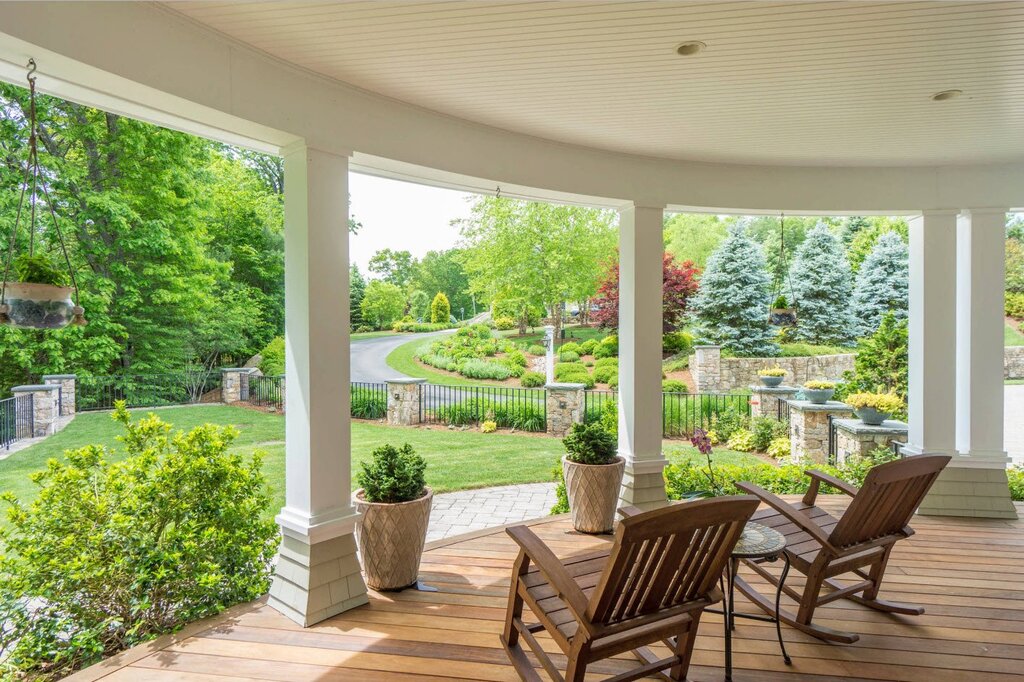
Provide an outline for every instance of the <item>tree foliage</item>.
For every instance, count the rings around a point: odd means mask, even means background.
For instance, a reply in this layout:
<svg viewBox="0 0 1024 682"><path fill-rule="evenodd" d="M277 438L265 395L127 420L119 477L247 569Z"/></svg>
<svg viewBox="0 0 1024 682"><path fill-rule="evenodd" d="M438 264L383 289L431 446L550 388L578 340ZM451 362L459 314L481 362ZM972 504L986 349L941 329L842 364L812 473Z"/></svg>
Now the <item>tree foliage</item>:
<svg viewBox="0 0 1024 682"><path fill-rule="evenodd" d="M430 306L431 300L428 294L424 291L420 289L416 289L409 295L409 313L416 321L425 322L430 322Z"/></svg>
<svg viewBox="0 0 1024 682"><path fill-rule="evenodd" d="M385 248L376 252L371 258L368 264L368 269L385 281L404 289L409 283L413 273L415 261L409 251L401 250L396 251L389 248Z"/></svg>
<svg viewBox="0 0 1024 682"><path fill-rule="evenodd" d="M870 392L895 393L906 403L908 392L909 358L908 351L908 323L906 319L898 320L894 314L890 312L884 314L877 330L872 335L859 339L854 370L846 376L845 393L862 392Z"/></svg>
<svg viewBox="0 0 1024 682"><path fill-rule="evenodd" d="M838 345L850 343L854 337L854 320L850 307L852 292L851 276L848 263L840 242L826 225L820 224L809 232L796 254L792 268L792 286L798 311L796 338L810 343L825 345Z"/></svg>
<svg viewBox="0 0 1024 682"><path fill-rule="evenodd" d="M361 305L365 294L366 282L357 265L353 263L350 267L349 289L350 319L350 325L353 330L363 324Z"/></svg>
<svg viewBox="0 0 1024 682"><path fill-rule="evenodd" d="M451 315L451 308L447 296L442 292L438 292L433 299L430 306L430 319L431 323L448 323Z"/></svg>
<svg viewBox="0 0 1024 682"><path fill-rule="evenodd" d="M427 292L443 292L449 300L452 313L460 318L471 316L473 305L468 278L460 260L460 254L458 248L439 251L428 251L414 266L409 286Z"/></svg>
<svg viewBox="0 0 1024 682"><path fill-rule="evenodd" d="M704 214L687 214L679 213L666 216L664 223L664 237L665 249L674 256L675 261L682 263L690 260L698 268L704 268L711 254L727 236L729 226L737 222L739 218Z"/></svg>
<svg viewBox="0 0 1024 682"><path fill-rule="evenodd" d="M1014 293L1024 293L1024 242L1014 238L1008 238L1005 244L1005 288L1007 292Z"/></svg>
<svg viewBox="0 0 1024 682"><path fill-rule="evenodd" d="M748 237L741 225L730 227L728 236L709 258L706 270L701 278L698 293L690 302L695 315L695 335L701 342L719 344L739 355L760 356L777 354L778 348L773 341L774 335L767 322L768 307L771 294L769 277L766 271L764 256L758 244Z"/></svg>
<svg viewBox="0 0 1024 682"><path fill-rule="evenodd" d="M896 232L889 232L879 238L858 272L852 303L856 322L858 335L869 335L877 329L885 313L892 312L898 320L908 319L909 272L908 251L907 246Z"/></svg>
<svg viewBox="0 0 1024 682"><path fill-rule="evenodd" d="M680 264L666 251L663 255L662 324L664 333L675 331L683 325L686 319L690 299L696 294L698 287L696 276L700 273L691 261L685 261ZM617 261L609 266L595 298L597 309L592 317L602 327L617 329L619 318L619 265Z"/></svg>
<svg viewBox="0 0 1024 682"><path fill-rule="evenodd" d="M378 329L390 328L393 322L402 317L405 307L405 297L401 289L394 284L380 280L372 280L367 285L361 305L361 312L364 323Z"/></svg>
<svg viewBox="0 0 1024 682"><path fill-rule="evenodd" d="M909 227L905 219L888 217L872 217L863 219L868 225L858 230L847 245L847 256L852 272L857 272L877 241L883 235L890 232L896 232L906 244L909 238Z"/></svg>

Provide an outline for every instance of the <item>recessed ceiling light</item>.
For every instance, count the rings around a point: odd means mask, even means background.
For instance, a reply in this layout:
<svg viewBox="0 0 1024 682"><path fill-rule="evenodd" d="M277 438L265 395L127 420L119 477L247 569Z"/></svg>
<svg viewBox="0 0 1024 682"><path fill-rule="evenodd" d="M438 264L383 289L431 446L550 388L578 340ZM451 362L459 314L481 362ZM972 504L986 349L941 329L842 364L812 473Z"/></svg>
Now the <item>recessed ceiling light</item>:
<svg viewBox="0 0 1024 682"><path fill-rule="evenodd" d="M676 47L676 53L683 56L689 56L697 54L701 52L706 48L706 43L699 41L688 41L683 43L682 43Z"/></svg>
<svg viewBox="0 0 1024 682"><path fill-rule="evenodd" d="M942 91L934 94L930 97L934 101L943 101L957 98L958 97L963 94L963 91L958 89L952 89L950 90Z"/></svg>

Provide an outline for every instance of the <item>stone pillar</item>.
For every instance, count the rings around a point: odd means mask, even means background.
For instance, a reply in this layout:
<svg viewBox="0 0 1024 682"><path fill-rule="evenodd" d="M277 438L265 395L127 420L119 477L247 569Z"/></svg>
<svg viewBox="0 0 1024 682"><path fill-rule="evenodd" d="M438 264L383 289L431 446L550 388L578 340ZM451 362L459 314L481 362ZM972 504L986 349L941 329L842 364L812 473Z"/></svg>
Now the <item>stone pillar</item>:
<svg viewBox="0 0 1024 682"><path fill-rule="evenodd" d="M841 464L845 463L847 458L855 456L863 457L879 447L891 449L893 442L905 443L907 439L908 425L904 422L893 420L886 420L881 425L875 426L864 424L860 419L854 418L833 419L833 424L837 431L837 440L836 463Z"/></svg>
<svg viewBox="0 0 1024 682"><path fill-rule="evenodd" d="M582 423L584 419L585 401L585 385L576 383L548 383L546 387L546 405L547 431L549 435L561 438L567 435L572 425L576 423Z"/></svg>
<svg viewBox="0 0 1024 682"><path fill-rule="evenodd" d="M276 519L284 535L268 604L305 627L367 602L366 588L361 577L354 537L357 516L351 497L350 366L349 353L348 158L297 144L285 149L285 299L286 375L290 396L286 415L285 505Z"/></svg>
<svg viewBox="0 0 1024 682"><path fill-rule="evenodd" d="M426 383L426 379L408 378L396 378L387 381L387 420L389 425L411 426L421 423L420 413L421 387Z"/></svg>
<svg viewBox="0 0 1024 682"><path fill-rule="evenodd" d="M692 374L698 393L712 393L718 391L721 383L721 347L716 345L700 345L694 347L694 361L691 365Z"/></svg>
<svg viewBox="0 0 1024 682"><path fill-rule="evenodd" d="M53 375L43 375L44 384L51 385L56 385L60 388L59 395L59 416L68 416L76 414L76 384L77 376L73 374L57 374Z"/></svg>
<svg viewBox="0 0 1024 682"><path fill-rule="evenodd" d="M59 416L58 400L59 384L41 384L39 385L23 385L12 388L12 393L15 397L27 394L32 396L32 416L33 422L32 437L44 437L56 433ZM19 432L22 425L19 424Z"/></svg>
<svg viewBox="0 0 1024 682"><path fill-rule="evenodd" d="M841 402L829 401L823 404L815 404L808 401L789 400L790 414L791 457L795 460L809 460L821 464L827 463L829 434L828 415L848 416L853 413L853 408Z"/></svg>
<svg viewBox="0 0 1024 682"><path fill-rule="evenodd" d="M750 401L752 417L770 417L783 420L788 414L788 407L787 403L800 390L796 387L786 386L768 387L759 384L750 386L752 397Z"/></svg>
<svg viewBox="0 0 1024 682"><path fill-rule="evenodd" d="M281 412L283 415L286 411L287 400L286 379L285 375L280 375L281 383Z"/></svg>
<svg viewBox="0 0 1024 682"><path fill-rule="evenodd" d="M248 379L249 375L252 370L248 368L225 368L221 370L222 378L222 402L229 403L244 401L248 401Z"/></svg>
<svg viewBox="0 0 1024 682"><path fill-rule="evenodd" d="M920 513L942 515L997 518L1018 518L1007 485L1006 468L1009 461L1003 443L1004 355L1004 249L1006 208L965 210L958 221L957 234L956 321L957 362L956 389L953 395L956 402L956 454L921 505Z"/></svg>
<svg viewBox="0 0 1024 682"><path fill-rule="evenodd" d="M631 206L620 211L620 228L619 376L618 453L626 460L623 484L620 494L620 504L651 508L667 503L663 471L667 462L662 453L662 392L661 385L662 363L663 207Z"/></svg>

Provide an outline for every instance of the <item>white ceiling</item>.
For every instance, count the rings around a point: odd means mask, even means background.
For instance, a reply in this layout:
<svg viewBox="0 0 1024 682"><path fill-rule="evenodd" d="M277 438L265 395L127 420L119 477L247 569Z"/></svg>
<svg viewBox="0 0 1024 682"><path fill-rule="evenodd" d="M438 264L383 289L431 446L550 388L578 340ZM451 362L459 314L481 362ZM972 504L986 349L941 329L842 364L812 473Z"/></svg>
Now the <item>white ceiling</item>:
<svg viewBox="0 0 1024 682"><path fill-rule="evenodd" d="M548 139L633 154L678 159L761 164L880 165L993 163L1024 160L1024 2L575 2L446 2L395 0L387 2L170 2L170 8L276 57L358 87L459 118ZM673 48L687 39L705 41L707 50L693 57L677 57ZM932 93L953 88L964 90L962 98L931 102Z"/></svg>

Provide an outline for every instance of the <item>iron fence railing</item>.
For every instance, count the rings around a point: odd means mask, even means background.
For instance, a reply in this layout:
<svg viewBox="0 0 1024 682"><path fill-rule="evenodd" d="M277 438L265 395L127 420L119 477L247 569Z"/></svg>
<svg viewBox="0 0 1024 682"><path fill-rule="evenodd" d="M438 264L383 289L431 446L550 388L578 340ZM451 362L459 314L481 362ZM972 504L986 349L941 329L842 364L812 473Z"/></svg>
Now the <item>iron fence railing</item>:
<svg viewBox="0 0 1024 682"><path fill-rule="evenodd" d="M384 418L387 413L387 383L361 382L352 382L350 386L350 412L352 417L375 420Z"/></svg>
<svg viewBox="0 0 1024 682"><path fill-rule="evenodd" d="M838 457L838 430L836 422L835 424L836 415L830 414L827 417L828 442L827 449L827 460L830 465L835 465Z"/></svg>
<svg viewBox="0 0 1024 682"><path fill-rule="evenodd" d="M0 400L0 449L9 449L11 445L19 440L32 438L34 430L34 421L33 398L30 393Z"/></svg>
<svg viewBox="0 0 1024 682"><path fill-rule="evenodd" d="M716 417L728 410L733 410L746 417L751 414L750 398L749 394L714 394L671 392L664 392L662 399L662 421L663 437L690 437L696 428L707 430L713 428ZM596 421L604 410L607 403L617 401L617 392L608 390L586 391L584 417L586 422Z"/></svg>
<svg viewBox="0 0 1024 682"><path fill-rule="evenodd" d="M112 409L116 401L124 400L128 407L149 407L214 402L221 402L221 372L208 372L96 376L80 376L77 381L76 392L77 411Z"/></svg>
<svg viewBox="0 0 1024 682"><path fill-rule="evenodd" d="M420 394L419 419L421 423L437 423L449 425L460 425L477 424L487 420L493 420L499 428L511 428L524 431L543 432L547 430L546 390L489 386L447 386L422 384Z"/></svg>
<svg viewBox="0 0 1024 682"><path fill-rule="evenodd" d="M252 405L280 410L284 407L283 380L282 376L270 376L248 375L248 394L242 398L247 399Z"/></svg>
<svg viewBox="0 0 1024 682"><path fill-rule="evenodd" d="M790 405L788 400L782 399L776 399L777 409L777 419L781 422L788 422L790 417Z"/></svg>

